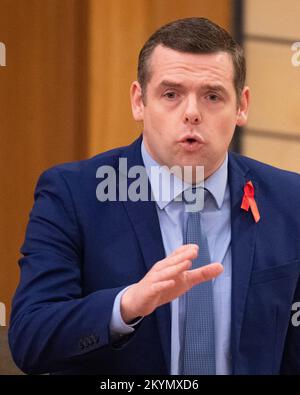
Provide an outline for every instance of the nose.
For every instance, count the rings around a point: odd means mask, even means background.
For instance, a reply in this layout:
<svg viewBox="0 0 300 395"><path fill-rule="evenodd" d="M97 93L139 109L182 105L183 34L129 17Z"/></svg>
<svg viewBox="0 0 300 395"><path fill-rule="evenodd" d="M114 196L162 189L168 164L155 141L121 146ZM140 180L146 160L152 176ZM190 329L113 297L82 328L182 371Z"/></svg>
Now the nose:
<svg viewBox="0 0 300 395"><path fill-rule="evenodd" d="M195 114L187 114L186 112L185 117L185 123L198 124L200 121L200 116Z"/></svg>
<svg viewBox="0 0 300 395"><path fill-rule="evenodd" d="M184 123L189 124L194 124L192 125L199 124L201 120L201 115L199 110L198 107L196 98L190 98L188 101L185 111L184 116Z"/></svg>

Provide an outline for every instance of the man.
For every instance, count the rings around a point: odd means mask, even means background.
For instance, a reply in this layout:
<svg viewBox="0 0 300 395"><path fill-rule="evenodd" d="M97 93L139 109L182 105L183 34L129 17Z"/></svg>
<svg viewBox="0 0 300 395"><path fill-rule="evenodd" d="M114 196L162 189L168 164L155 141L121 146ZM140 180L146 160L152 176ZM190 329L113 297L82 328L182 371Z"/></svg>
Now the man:
<svg viewBox="0 0 300 395"><path fill-rule="evenodd" d="M146 42L139 56L138 79L131 86L131 100L134 119L143 122L143 135L130 146L112 150L86 161L58 166L45 172L39 180L20 262L21 278L13 303L9 336L11 349L18 366L26 372L131 374L203 374L197 366L212 367L206 374L261 374L300 373L300 342L299 329L292 321L293 306L300 298L299 272L300 262L299 241L300 227L298 197L300 190L300 175L279 170L242 156L227 152L236 125L243 126L247 120L249 88L245 86L245 64L242 50L223 29L204 18L190 18L173 22L161 28ZM187 182L178 187L179 177L175 174L172 179L178 191L165 200L160 198L160 189L151 176L151 169L156 166L204 168L205 203L199 224L204 229L193 232L202 234L207 246L188 237L187 203L180 198L185 190ZM119 198L100 201L98 190L100 173L109 167L118 172L118 195L125 179L119 167L121 159L125 159L129 170L139 165L146 169L154 198L134 201ZM213 306L207 310L209 298L207 292L191 314L192 299L200 289L212 292ZM207 250L208 264L191 268L202 250ZM207 330L192 336L197 321ZM189 350L199 349L200 343L205 352L187 356ZM190 183L198 186L200 180L193 171ZM127 180L130 189L133 180Z"/></svg>

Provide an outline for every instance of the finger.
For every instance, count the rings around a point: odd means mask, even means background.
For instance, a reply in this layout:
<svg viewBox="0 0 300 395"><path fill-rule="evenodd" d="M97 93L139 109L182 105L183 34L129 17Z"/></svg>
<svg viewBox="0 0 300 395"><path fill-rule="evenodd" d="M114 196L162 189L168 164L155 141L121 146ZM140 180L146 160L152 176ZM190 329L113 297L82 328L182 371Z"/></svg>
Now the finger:
<svg viewBox="0 0 300 395"><path fill-rule="evenodd" d="M152 281L157 282L172 279L177 276L182 272L190 269L192 265L192 264L191 260L185 260L181 262L180 262L176 265L169 266L165 268L164 269L153 273L152 277Z"/></svg>
<svg viewBox="0 0 300 395"><path fill-rule="evenodd" d="M193 244L191 243L189 244L184 244L180 246L172 252L169 256L173 256L183 252L190 249L192 246L192 248L195 247L198 249L199 248L197 244Z"/></svg>
<svg viewBox="0 0 300 395"><path fill-rule="evenodd" d="M195 285L203 282L208 281L213 279L219 275L224 271L223 266L219 263L211 263L211 264L186 272L186 276L188 281L189 287L190 288Z"/></svg>
<svg viewBox="0 0 300 395"><path fill-rule="evenodd" d="M171 279L172 280L168 280L155 283L151 285L151 290L153 294L161 293L162 292L173 287L176 283L175 280Z"/></svg>
<svg viewBox="0 0 300 395"><path fill-rule="evenodd" d="M177 254L178 255L171 255L160 261L155 264L152 269L154 271L159 271L167 267L176 265L183 261L184 260L191 260L195 259L198 255L198 252L199 248L194 245L190 245L190 247L182 252Z"/></svg>

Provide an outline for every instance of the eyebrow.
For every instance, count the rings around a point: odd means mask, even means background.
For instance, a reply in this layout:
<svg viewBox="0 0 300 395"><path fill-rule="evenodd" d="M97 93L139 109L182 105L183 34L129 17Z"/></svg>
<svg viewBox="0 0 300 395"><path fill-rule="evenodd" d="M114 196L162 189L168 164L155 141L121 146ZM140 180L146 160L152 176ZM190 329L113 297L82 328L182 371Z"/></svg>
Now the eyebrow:
<svg viewBox="0 0 300 395"><path fill-rule="evenodd" d="M179 83L172 81L164 80L160 82L159 87L166 87L177 88L181 88L184 86L180 83Z"/></svg>
<svg viewBox="0 0 300 395"><path fill-rule="evenodd" d="M220 92L224 94L227 94L227 90L226 89L223 85L217 84L204 84L201 88L201 89L206 90L214 91L216 92Z"/></svg>
<svg viewBox="0 0 300 395"><path fill-rule="evenodd" d="M227 95L227 91L225 87L223 85L217 84L212 84L206 83L200 87L200 90L208 90L216 92L220 92L226 95ZM182 88L185 86L184 85L178 82L172 81L164 80L160 82L159 87L159 88L163 87L172 88Z"/></svg>

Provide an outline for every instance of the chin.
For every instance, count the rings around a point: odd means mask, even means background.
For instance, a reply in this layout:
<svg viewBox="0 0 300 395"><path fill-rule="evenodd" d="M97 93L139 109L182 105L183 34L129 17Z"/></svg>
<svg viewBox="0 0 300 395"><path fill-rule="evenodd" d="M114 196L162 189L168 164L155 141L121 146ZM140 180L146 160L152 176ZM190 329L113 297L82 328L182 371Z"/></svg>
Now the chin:
<svg viewBox="0 0 300 395"><path fill-rule="evenodd" d="M191 167L200 166L204 166L204 164L199 157L199 153L198 155L191 155L184 158L180 161L180 166L193 166Z"/></svg>

